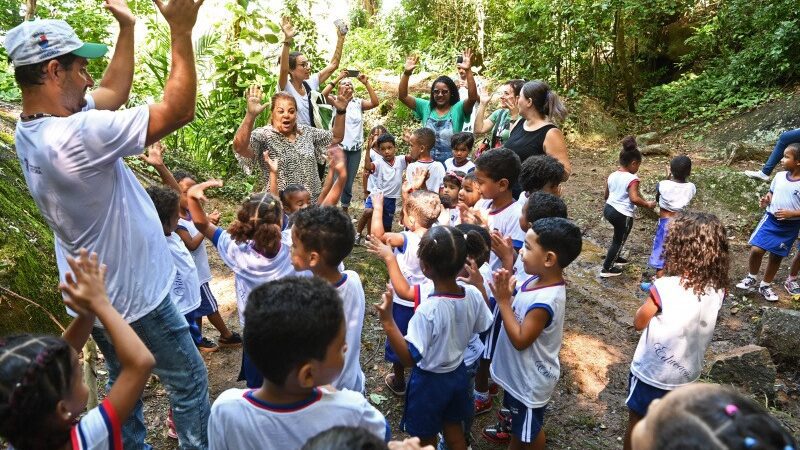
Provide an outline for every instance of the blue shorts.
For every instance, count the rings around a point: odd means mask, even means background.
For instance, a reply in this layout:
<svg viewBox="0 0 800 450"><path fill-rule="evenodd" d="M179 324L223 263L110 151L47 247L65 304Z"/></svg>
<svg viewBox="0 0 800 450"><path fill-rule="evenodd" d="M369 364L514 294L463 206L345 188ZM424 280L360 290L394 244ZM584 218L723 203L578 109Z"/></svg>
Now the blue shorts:
<svg viewBox="0 0 800 450"><path fill-rule="evenodd" d="M662 252L664 243L667 236L667 230L670 218L659 218L659 219L655 236L653 243L652 252L648 262L651 267L658 269L663 269L664 265Z"/></svg>
<svg viewBox="0 0 800 450"><path fill-rule="evenodd" d="M397 199L393 198L383 198L383 214L382 219L384 227L384 232L391 232L393 219L395 214L396 206ZM371 196L366 199L365 204L365 209L371 209L373 208Z"/></svg>
<svg viewBox="0 0 800 450"><path fill-rule="evenodd" d="M445 373L435 373L422 370L415 366L412 370L406 392L405 408L401 424L401 428L411 435L426 438L436 436L442 429L444 423L460 423L470 418L473 413L473 407L472 394L469 390L469 378L466 367L462 362L455 370Z"/></svg>
<svg viewBox="0 0 800 450"><path fill-rule="evenodd" d="M242 353L242 362L239 375L238 376L237 381L246 381L247 388L253 389L260 388L263 383L263 376L246 353L243 346Z"/></svg>
<svg viewBox="0 0 800 450"><path fill-rule="evenodd" d="M511 433L523 443L530 443L534 441L542 430L544 417L545 407L533 408L529 408L506 391L504 394L503 404L511 413Z"/></svg>
<svg viewBox="0 0 800 450"><path fill-rule="evenodd" d="M219 307L216 299L210 289L208 281L200 286L201 299L201 303L197 310L195 310L196 317L204 317L212 314L218 311Z"/></svg>
<svg viewBox="0 0 800 450"><path fill-rule="evenodd" d="M652 401L664 397L669 391L652 386L640 380L630 372L629 377L629 394L625 403L630 410L642 417L646 415L649 406Z"/></svg>
<svg viewBox="0 0 800 450"><path fill-rule="evenodd" d="M480 334L481 339L485 345L483 354L481 359L488 360L492 359L502 325L502 319L499 311L499 307L495 302L493 297L491 299L493 314L493 321L491 327L485 332Z"/></svg>
<svg viewBox="0 0 800 450"><path fill-rule="evenodd" d="M392 310L392 315L402 335L405 336L407 332L409 322L414 313L414 308L393 303ZM400 360L392 349L387 338L385 342L385 359L390 362L399 364Z"/></svg>
<svg viewBox="0 0 800 450"><path fill-rule="evenodd" d="M762 249L770 253L780 257L787 257L800 231L800 220L778 220L771 213L766 213L755 229L750 239L749 244Z"/></svg>
<svg viewBox="0 0 800 450"><path fill-rule="evenodd" d="M197 314L197 309L184 315L186 320L189 325L189 329L190 335L195 345L199 345L202 341L202 333L196 322L197 318L202 317Z"/></svg>

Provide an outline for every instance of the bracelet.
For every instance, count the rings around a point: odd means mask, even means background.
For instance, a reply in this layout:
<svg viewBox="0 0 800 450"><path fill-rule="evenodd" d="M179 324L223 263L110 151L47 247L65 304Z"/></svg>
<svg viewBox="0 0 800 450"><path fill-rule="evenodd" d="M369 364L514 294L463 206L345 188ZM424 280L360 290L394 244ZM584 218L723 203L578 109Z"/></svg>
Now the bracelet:
<svg viewBox="0 0 800 450"><path fill-rule="evenodd" d="M413 73L413 69L412 71L404 71L403 74L410 77Z"/></svg>
<svg viewBox="0 0 800 450"><path fill-rule="evenodd" d="M337 108L336 113L338 115L342 115L346 114L346 110L338 110Z"/></svg>
<svg viewBox="0 0 800 450"><path fill-rule="evenodd" d="M329 85L333 88L337 87L336 86L336 83L332 82L328 82L328 86Z"/></svg>
<svg viewBox="0 0 800 450"><path fill-rule="evenodd" d="M286 45L291 45L291 41L283 41L283 44Z"/></svg>

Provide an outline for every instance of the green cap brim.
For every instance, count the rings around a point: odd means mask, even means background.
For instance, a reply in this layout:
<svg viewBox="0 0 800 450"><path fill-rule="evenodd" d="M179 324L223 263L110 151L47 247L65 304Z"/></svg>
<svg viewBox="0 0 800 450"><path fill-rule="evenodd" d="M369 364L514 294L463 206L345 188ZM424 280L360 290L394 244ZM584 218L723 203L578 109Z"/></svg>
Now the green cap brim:
<svg viewBox="0 0 800 450"><path fill-rule="evenodd" d="M108 46L104 44L92 43L84 43L84 45L77 49L71 52L73 54L77 56L89 59L93 59L103 57L108 51Z"/></svg>

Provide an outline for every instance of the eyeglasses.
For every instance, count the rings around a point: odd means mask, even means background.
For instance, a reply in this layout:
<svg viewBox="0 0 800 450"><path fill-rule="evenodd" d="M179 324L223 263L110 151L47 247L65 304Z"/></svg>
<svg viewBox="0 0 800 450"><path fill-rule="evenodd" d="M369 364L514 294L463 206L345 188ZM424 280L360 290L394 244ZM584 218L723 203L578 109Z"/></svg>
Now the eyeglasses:
<svg viewBox="0 0 800 450"><path fill-rule="evenodd" d="M434 89L433 92L434 95L445 95L449 94L450 91L448 90L442 90Z"/></svg>
<svg viewBox="0 0 800 450"><path fill-rule="evenodd" d="M309 61L304 61L304 62L297 64L301 67L305 68L309 68L311 65Z"/></svg>

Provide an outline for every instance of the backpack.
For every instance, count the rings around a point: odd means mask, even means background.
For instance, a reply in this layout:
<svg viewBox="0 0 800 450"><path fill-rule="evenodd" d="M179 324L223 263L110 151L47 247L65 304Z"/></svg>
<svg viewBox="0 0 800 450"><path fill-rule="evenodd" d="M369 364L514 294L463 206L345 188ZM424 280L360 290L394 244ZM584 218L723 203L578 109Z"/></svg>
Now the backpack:
<svg viewBox="0 0 800 450"><path fill-rule="evenodd" d="M319 92L312 90L309 84L305 81L303 81L303 86L307 93L309 115L310 115L313 127L331 131L335 113L334 112L334 106L327 104L327 103L323 95Z"/></svg>

